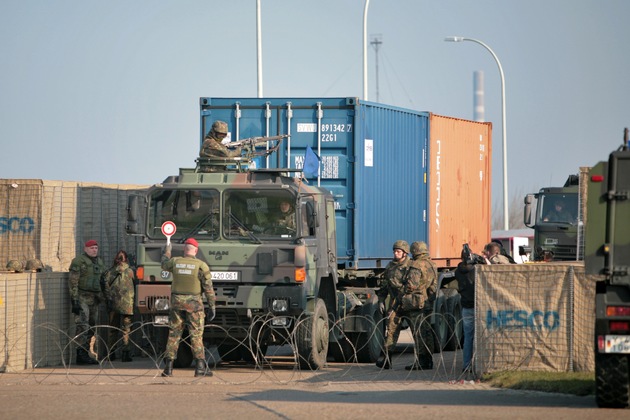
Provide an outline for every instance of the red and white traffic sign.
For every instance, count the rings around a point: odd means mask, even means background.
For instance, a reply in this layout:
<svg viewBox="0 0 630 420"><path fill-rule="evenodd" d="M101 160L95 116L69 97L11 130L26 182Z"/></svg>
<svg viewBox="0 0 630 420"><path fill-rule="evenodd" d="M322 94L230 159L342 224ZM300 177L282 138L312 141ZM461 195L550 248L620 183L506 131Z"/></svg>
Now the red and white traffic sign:
<svg viewBox="0 0 630 420"><path fill-rule="evenodd" d="M162 233L166 236L167 240L167 245L170 244L170 239L176 232L176 226L174 222L170 221L167 221L162 224L161 229Z"/></svg>

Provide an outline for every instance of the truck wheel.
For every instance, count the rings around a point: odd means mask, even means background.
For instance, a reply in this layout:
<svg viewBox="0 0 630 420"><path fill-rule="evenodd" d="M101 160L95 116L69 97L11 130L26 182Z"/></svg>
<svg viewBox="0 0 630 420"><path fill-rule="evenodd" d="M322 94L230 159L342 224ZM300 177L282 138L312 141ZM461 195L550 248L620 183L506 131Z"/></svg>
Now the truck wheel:
<svg viewBox="0 0 630 420"><path fill-rule="evenodd" d="M448 321L446 317L446 300L444 296L438 292L439 294L436 300L434 308L434 322L433 326L434 336L434 353L440 353L445 347L448 334Z"/></svg>
<svg viewBox="0 0 630 420"><path fill-rule="evenodd" d="M630 373L628 355L610 354L602 354L596 351L595 358L596 398L597 406L604 408L624 408L628 407L630 399Z"/></svg>
<svg viewBox="0 0 630 420"><path fill-rule="evenodd" d="M190 367L193 361L193 356L190 341L189 335L187 330L185 330L179 345L176 357L173 364L174 368L186 368Z"/></svg>
<svg viewBox="0 0 630 420"><path fill-rule="evenodd" d="M375 363L383 350L384 346L384 327L383 316L378 308L378 305L372 305L372 309L370 314L366 314L368 324L368 331L358 333L356 338L355 345L357 357L359 363Z"/></svg>
<svg viewBox="0 0 630 420"><path fill-rule="evenodd" d="M327 312L325 302L321 299L317 298L314 305L313 313L306 316L301 317L297 326L296 336L297 352L298 360L300 367L306 369L316 370L325 366L329 343L329 333Z"/></svg>
<svg viewBox="0 0 630 420"><path fill-rule="evenodd" d="M461 297L455 289L445 289L444 292L446 299L447 307L446 317L448 329L447 332L447 339L443 350L450 351L454 351L461 347L463 336L463 325L461 303Z"/></svg>
<svg viewBox="0 0 630 420"><path fill-rule="evenodd" d="M350 363L355 361L354 347L346 337L341 337L338 341L334 342L330 342L328 350L330 357L332 357L335 362L340 363Z"/></svg>

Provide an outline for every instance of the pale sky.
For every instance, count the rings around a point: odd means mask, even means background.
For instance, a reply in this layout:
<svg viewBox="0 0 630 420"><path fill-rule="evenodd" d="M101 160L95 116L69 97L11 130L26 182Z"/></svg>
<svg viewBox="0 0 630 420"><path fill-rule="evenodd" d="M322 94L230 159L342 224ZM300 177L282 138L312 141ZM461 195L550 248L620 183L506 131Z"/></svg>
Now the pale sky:
<svg viewBox="0 0 630 420"><path fill-rule="evenodd" d="M181 168L193 166L199 147L199 97L254 97L258 96L256 44L256 0L4 0L0 2L0 137L3 155L0 177L153 185ZM630 0L370 0L367 31L370 39L380 35L378 102L465 119L473 119L473 71L485 72L485 117L493 123L493 202L495 210L502 212L502 143L500 78L496 62L488 51L474 42L446 43L443 38L454 35L481 40L496 52L505 73L509 197L520 196L544 186L562 185L569 174L607 158L609 152L621 145L623 128L630 125ZM263 97L363 97L362 61L364 0L262 0ZM369 47L369 101L377 101L375 51Z"/></svg>

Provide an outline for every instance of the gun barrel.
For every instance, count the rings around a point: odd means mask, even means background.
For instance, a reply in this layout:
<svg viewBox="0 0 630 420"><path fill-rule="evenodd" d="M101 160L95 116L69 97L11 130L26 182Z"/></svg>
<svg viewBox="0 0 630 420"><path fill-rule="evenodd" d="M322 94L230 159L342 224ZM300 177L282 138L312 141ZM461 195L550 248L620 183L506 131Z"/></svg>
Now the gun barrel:
<svg viewBox="0 0 630 420"><path fill-rule="evenodd" d="M270 136L252 137L243 139L233 142L227 144L227 146L232 147L239 147L245 145L249 145L256 146L254 145L265 143L269 141L273 141L280 140L284 138L289 137L288 135L278 135L274 136Z"/></svg>

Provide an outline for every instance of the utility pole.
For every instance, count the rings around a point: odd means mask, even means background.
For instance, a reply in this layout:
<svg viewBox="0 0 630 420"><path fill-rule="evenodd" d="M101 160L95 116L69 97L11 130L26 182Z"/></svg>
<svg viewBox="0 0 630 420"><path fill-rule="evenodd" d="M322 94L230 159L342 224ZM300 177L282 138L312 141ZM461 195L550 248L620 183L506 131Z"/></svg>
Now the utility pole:
<svg viewBox="0 0 630 420"><path fill-rule="evenodd" d="M373 35L373 40L369 43L375 48L375 66L376 88L376 102L379 102L379 55L378 57L379 48L382 43L381 39L382 35L381 34Z"/></svg>

